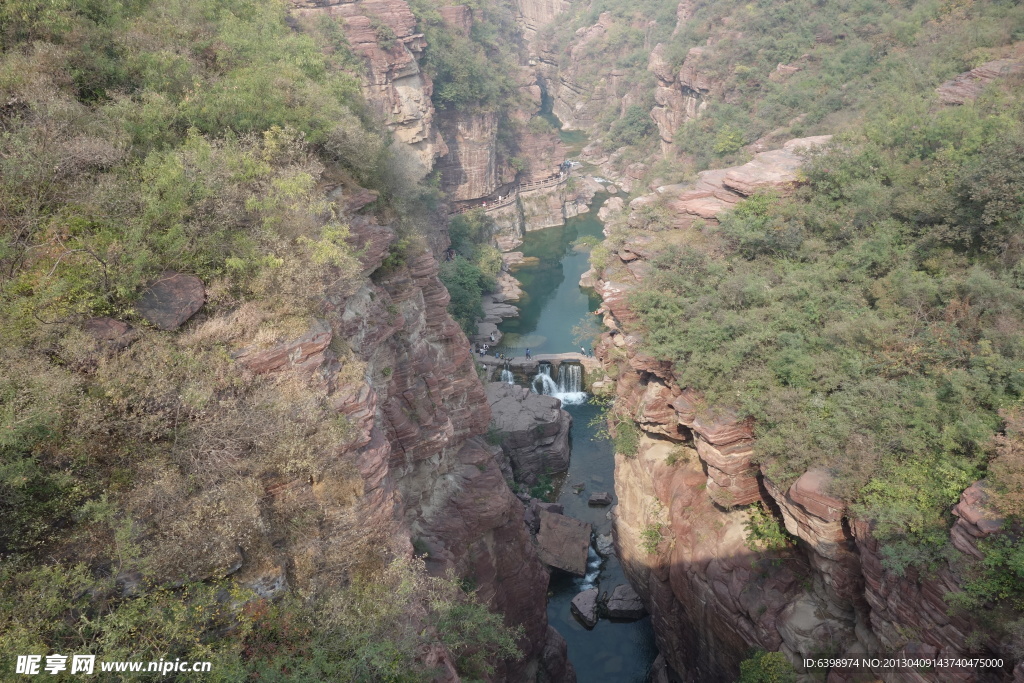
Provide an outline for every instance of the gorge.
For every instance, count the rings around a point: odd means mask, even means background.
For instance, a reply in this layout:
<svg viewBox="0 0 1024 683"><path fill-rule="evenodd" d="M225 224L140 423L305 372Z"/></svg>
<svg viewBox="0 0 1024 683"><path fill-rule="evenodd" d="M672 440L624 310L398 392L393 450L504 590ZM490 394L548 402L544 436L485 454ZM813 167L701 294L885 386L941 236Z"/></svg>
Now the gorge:
<svg viewBox="0 0 1024 683"><path fill-rule="evenodd" d="M88 654L101 660L211 660L215 680L494 681L1024 681L1021 500L1024 465L1023 105L1024 11L1014 2L641 0L491 0L441 6L428 0L16 1L0 9L0 332L7 353L0 360L0 570L3 648L20 674L52 655ZM817 657L868 659L864 666L809 665ZM928 665L965 655L985 665ZM919 661L887 667L887 656Z"/></svg>

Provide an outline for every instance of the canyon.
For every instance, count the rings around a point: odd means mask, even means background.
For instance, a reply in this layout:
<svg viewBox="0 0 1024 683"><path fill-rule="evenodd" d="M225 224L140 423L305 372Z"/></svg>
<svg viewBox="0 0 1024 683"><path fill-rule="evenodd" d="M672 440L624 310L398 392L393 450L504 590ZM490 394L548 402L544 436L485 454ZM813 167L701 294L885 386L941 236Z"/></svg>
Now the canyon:
<svg viewBox="0 0 1024 683"><path fill-rule="evenodd" d="M1020 172L1024 13L1012 3L887 3L876 22L839 3L578 3L550 0L435 5L426 0L255 0L249 12L217 3L90 12L73 3L41 18L0 8L1 69L0 222L16 228L1 252L3 467L3 642L38 651L207 656L231 676L380 678L387 669L438 680L696 682L782 680L1024 682L1020 520L1024 443ZM807 657L955 658L968 652L1000 662L990 667L811 666Z"/></svg>
<svg viewBox="0 0 1024 683"><path fill-rule="evenodd" d="M651 236L638 232L613 252L612 265L592 271L588 281L601 295L605 328L596 352L602 366L588 381L614 396L621 413L634 415L643 435L637 457L615 456L615 543L626 573L652 617L660 656L655 668L660 680L730 681L752 646L786 653L792 662L813 651L855 655L897 652L919 656L953 654L979 626L965 615L951 616L943 595L958 588L950 574L899 576L884 568L869 523L849 520L844 504L829 493L827 472L809 471L788 489L778 487L753 462L753 427L728 412L707 411L699 395L677 384L668 365L638 352L627 301L630 289L644 277ZM422 256L397 290L385 284L386 300L401 303L404 329L416 328L416 336L394 330L368 364L395 368L386 389L370 390L352 410L365 416L368 438L381 460L365 467L380 483L376 496L394 495L406 525L428 552L428 563L474 576L490 603L527 629L526 662L505 672L514 678L534 676L538 661L552 681L566 675L565 644L542 616L547 579L522 521L524 508L501 479L501 454L480 440L490 416L469 406L486 403L472 373L465 340L446 317L429 255ZM343 16L350 43L370 64L363 92L383 113L398 141L411 147L426 167L436 163L442 188L453 201L478 204L490 197L498 242L505 251L518 247L526 232L563 223L605 187L579 182L571 197L562 187L518 194L514 201L496 202L496 191L545 175L529 171L517 178L498 146L499 114L431 110L429 80L415 66L423 46L402 0L360 0L356 3L307 5L295 11ZM540 112L544 92L564 130L597 130L596 121L612 103L622 114L639 93L613 68L606 68L597 86L586 48L615 25L608 12L575 34L562 59L552 53L540 30L568 8L566 3L521 0L515 5L529 59L516 77L527 106L512 115L525 122ZM601 218L622 213L629 222L650 203L668 206L678 231L662 239L684 241L695 222L709 222L760 188L786 193L795 185L803 151L828 143L829 135L808 139L758 143L753 161L740 167L703 172L695 183L662 186L629 202L609 202ZM680 124L699 117L717 84L700 69L713 47L692 47L679 70L670 69L660 44L651 47L648 68L657 81L651 115L666 153ZM554 460L556 471L566 469L565 428L555 406L535 407L532 428L523 416L498 418L516 479L531 481ZM745 542L751 504L765 504L797 541L795 546L768 556L752 551ZM966 491L952 532L957 549L970 554L991 528L982 493ZM634 191L647 166L621 163L622 150L605 150L599 140L580 155L625 192ZM555 134L524 134L517 143L531 170L554 168L567 153ZM399 41L384 51L366 34L367 16L381 17ZM491 405L514 404L522 390L494 385L487 391ZM443 8L444 19L465 28L473 22L464 9ZM644 533L653 527L662 531L656 551L644 549ZM691 5L679 3L677 29L693 14ZM925 674L905 672L899 680L940 680ZM1000 679L964 671L958 681ZM854 680L835 670L828 680ZM540 447L529 433L543 433ZM355 318L373 319L368 310Z"/></svg>

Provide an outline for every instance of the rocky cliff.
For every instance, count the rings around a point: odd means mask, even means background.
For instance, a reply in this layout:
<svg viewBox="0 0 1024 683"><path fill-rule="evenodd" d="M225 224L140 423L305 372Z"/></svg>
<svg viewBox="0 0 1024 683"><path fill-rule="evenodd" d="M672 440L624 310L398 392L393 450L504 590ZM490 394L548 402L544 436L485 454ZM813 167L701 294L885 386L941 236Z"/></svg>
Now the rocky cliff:
<svg viewBox="0 0 1024 683"><path fill-rule="evenodd" d="M616 455L616 538L623 564L653 617L659 649L676 679L688 681L732 681L752 647L785 652L794 663L806 653L863 654L903 653L914 656L955 656L967 647L998 653L1003 646L987 638L979 616L952 610L948 595L961 592L952 557L948 566L929 574L909 570L902 576L886 568L870 520L857 519L831 490L829 472L811 469L788 487L779 486L753 462L754 426L731 412L706 405L699 393L677 383L670 365L639 352L627 294L644 276L654 237L634 231L620 242L596 286L605 301L600 311L608 328L596 350L606 372L601 384L614 389L619 414L631 416L643 434L637 456ZM665 188L631 202L634 211L650 202L666 201L678 223L676 230L657 238L669 242L687 239L689 225L698 217L709 220L761 186L785 193L796 179L796 148L823 143L823 139L793 140L780 150L759 155L746 166L703 173L694 185ZM978 556L977 541L998 530L1002 521L986 507L984 487L978 483L963 493L950 534L953 545L963 554ZM966 669L952 672L875 671L883 680L970 681L1006 680L1007 670ZM790 547L766 551L747 539L751 515L771 514L795 540ZM828 680L861 680L834 670Z"/></svg>
<svg viewBox="0 0 1024 683"><path fill-rule="evenodd" d="M664 48L662 44L658 44L651 53L647 69L654 74L657 80L655 95L656 106L651 110L651 116L657 125L664 153L673 141L676 130L686 121L696 119L706 107L706 99L711 89L711 81L701 73L700 64L703 58L703 49L698 47L691 48L681 68L677 71L673 71L664 56Z"/></svg>
<svg viewBox="0 0 1024 683"><path fill-rule="evenodd" d="M448 144L448 152L438 160L436 167L440 174L442 188L450 198L456 201L487 197L502 185L514 181L514 173L499 153L497 142L501 117L497 111L468 112L460 111L448 111L440 117L439 125L442 135Z"/></svg>
<svg viewBox="0 0 1024 683"><path fill-rule="evenodd" d="M430 171L436 158L447 153L448 149L434 123L435 112L431 101L432 81L419 67L418 58L426 47L422 34L416 33L416 21L407 3L402 0L360 0L356 2L342 2L338 0L290 0L294 17L313 21L325 16L336 20L343 30L349 46L366 64L362 82L364 96L377 110L386 124L393 132L399 149L410 152L415 160L419 177ZM380 38L386 27L395 37L386 41Z"/></svg>
<svg viewBox="0 0 1024 683"><path fill-rule="evenodd" d="M372 530L385 530L395 552L424 552L429 570L438 574L451 570L476 585L482 598L506 616L506 623L523 625L523 661L502 663L495 678L509 680L568 680L564 641L546 625L547 570L540 564L524 519L525 509L502 477L500 453L481 439L491 419L483 387L477 376L465 335L447 313L448 293L437 278L438 263L429 247L413 247L402 266L367 280L354 293L327 292L322 317L305 336L240 359L256 372L295 371L323 383L330 404L351 423L355 435L352 443L335 457L355 465L363 483L354 494L354 507L344 508L344 533L323 532L327 550L309 563L330 572L330 556L346 553L345 541L358 531L370 537ZM352 217L355 241L362 246L365 273L376 272L396 235L369 217ZM353 351L346 364L364 370L343 384L336 379L347 368L339 362L338 343ZM284 479L274 482L275 491L307 489L316 497L318 483Z"/></svg>

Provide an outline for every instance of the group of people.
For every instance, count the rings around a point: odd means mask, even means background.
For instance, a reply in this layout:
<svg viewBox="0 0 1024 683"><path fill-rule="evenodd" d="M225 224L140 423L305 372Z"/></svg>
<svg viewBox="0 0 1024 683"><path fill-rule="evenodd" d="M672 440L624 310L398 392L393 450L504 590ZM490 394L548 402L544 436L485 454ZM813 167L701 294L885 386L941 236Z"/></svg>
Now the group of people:
<svg viewBox="0 0 1024 683"><path fill-rule="evenodd" d="M489 344L481 344L478 349L479 356L486 356L491 355L491 350ZM515 358L511 356L506 356L494 349L493 355L496 359L511 361ZM530 358L529 354L527 354L527 358Z"/></svg>
<svg viewBox="0 0 1024 683"><path fill-rule="evenodd" d="M481 344L478 348L479 355L483 356L487 356L491 354L490 346L487 344ZM494 357L503 360L513 361L515 357L511 356L506 356L496 350L493 353ZM593 357L593 348L588 352L585 347L581 346L580 351L582 355L589 357ZM526 360L532 360L532 349L528 347L525 350L525 356ZM495 335L491 333L490 338L491 342L495 342Z"/></svg>

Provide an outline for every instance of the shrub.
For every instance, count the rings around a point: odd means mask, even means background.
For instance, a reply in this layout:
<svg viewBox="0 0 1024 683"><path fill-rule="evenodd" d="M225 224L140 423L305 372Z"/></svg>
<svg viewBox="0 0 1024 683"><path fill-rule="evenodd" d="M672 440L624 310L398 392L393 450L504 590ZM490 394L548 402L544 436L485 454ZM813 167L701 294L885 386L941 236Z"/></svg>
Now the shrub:
<svg viewBox="0 0 1024 683"><path fill-rule="evenodd" d="M623 418L614 427L613 442L616 452L620 453L628 458L634 457L639 453L640 437L640 431L635 422L627 418Z"/></svg>
<svg viewBox="0 0 1024 683"><path fill-rule="evenodd" d="M641 546L647 554L656 554L659 546L664 539L663 534L663 525L659 523L650 523L645 526L641 533Z"/></svg>
<svg viewBox="0 0 1024 683"><path fill-rule="evenodd" d="M612 127L610 133L610 141L613 146L637 145L649 138L655 133L656 127L650 116L650 106L645 107L637 103L628 107L624 115Z"/></svg>
<svg viewBox="0 0 1024 683"><path fill-rule="evenodd" d="M749 518L744 524L746 535L745 543L752 552L765 552L780 551L793 546L793 539L785 530L780 522L762 502L759 506L754 506L749 509Z"/></svg>
<svg viewBox="0 0 1024 683"><path fill-rule="evenodd" d="M768 652L761 650L757 650L749 657L740 663L740 676L736 683L792 683L797 680L796 672L783 653L779 652Z"/></svg>

